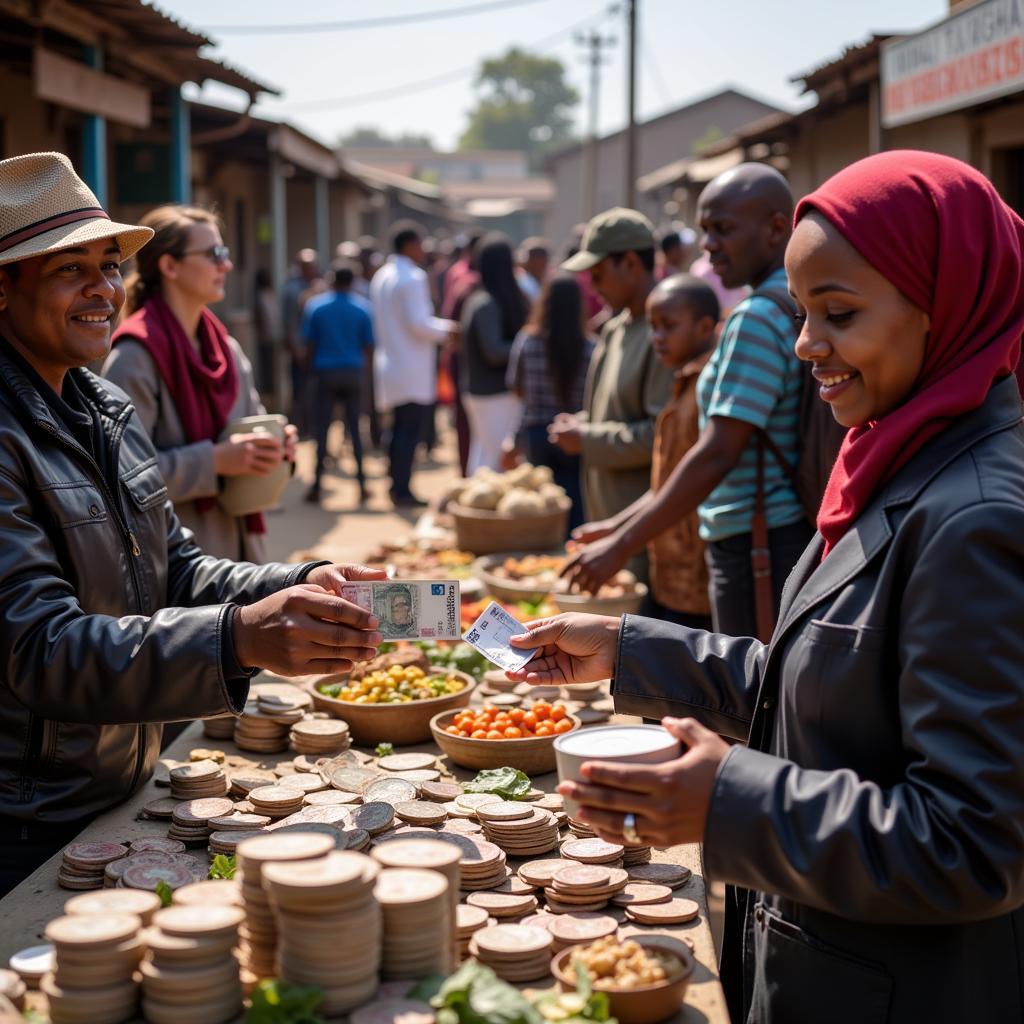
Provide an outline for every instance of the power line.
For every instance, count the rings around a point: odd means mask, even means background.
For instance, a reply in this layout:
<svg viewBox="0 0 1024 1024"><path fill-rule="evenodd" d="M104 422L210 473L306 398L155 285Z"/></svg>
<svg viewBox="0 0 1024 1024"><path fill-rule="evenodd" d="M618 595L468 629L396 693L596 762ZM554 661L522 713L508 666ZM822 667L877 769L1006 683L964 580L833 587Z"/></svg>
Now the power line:
<svg viewBox="0 0 1024 1024"><path fill-rule="evenodd" d="M205 27L207 31L250 35L267 34L300 34L365 29L455 18L544 2L548 0L492 0L460 7L421 11L410 14L327 22L244 25L213 25Z"/></svg>
<svg viewBox="0 0 1024 1024"><path fill-rule="evenodd" d="M413 92L433 88L476 74L478 70L478 64L448 71L422 79L375 91L320 100L281 104L280 108L290 113L313 113L338 107L375 103ZM550 46L583 27L604 19L619 10L616 4L594 13L546 37L526 45L526 49L542 49Z"/></svg>

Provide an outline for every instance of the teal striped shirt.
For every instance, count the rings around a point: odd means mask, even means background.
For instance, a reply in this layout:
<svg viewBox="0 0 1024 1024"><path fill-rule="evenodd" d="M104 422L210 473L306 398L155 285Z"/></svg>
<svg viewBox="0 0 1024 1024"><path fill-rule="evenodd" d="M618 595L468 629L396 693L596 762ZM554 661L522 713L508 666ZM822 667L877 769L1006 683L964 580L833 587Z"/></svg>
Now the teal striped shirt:
<svg viewBox="0 0 1024 1024"><path fill-rule="evenodd" d="M712 416L739 419L767 432L794 467L799 455L798 425L801 371L794 349L797 333L795 323L774 301L753 294L737 305L725 324L718 344L697 382L701 430ZM756 494L756 437L754 433L739 461L699 507L700 536L708 542L750 532ZM766 448L764 460L765 505L769 529L798 522L805 514L791 483L773 455ZM778 269L761 286L768 290L788 287L784 269Z"/></svg>

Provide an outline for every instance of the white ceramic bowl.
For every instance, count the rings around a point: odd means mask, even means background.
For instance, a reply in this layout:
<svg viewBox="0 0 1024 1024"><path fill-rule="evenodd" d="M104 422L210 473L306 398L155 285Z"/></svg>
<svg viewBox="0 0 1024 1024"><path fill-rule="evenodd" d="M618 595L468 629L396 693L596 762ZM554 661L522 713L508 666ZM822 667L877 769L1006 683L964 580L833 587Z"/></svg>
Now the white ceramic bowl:
<svg viewBox="0 0 1024 1024"><path fill-rule="evenodd" d="M615 725L580 730L557 737L554 744L559 781L582 781L581 768L584 763L593 761L647 764L661 763L682 756L681 743L662 727L654 725ZM570 817L576 817L580 808L575 801L564 799L565 809Z"/></svg>

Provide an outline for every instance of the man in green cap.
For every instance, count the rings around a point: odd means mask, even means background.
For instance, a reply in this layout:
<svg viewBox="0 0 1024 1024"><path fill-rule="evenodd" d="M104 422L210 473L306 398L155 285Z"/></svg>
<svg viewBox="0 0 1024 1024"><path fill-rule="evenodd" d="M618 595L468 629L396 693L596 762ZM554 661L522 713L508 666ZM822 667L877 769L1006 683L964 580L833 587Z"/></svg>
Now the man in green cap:
<svg viewBox="0 0 1024 1024"><path fill-rule="evenodd" d="M656 418L672 393L672 375L653 354L645 310L646 299L654 286L655 246L653 227L646 217L634 210L615 207L590 220L579 251L562 264L564 271L589 272L594 287L615 314L605 324L588 373L583 412L559 415L549 428L549 440L567 453L582 455L585 514L590 522L613 518L648 490ZM639 554L628 565L642 580L646 578L646 554Z"/></svg>

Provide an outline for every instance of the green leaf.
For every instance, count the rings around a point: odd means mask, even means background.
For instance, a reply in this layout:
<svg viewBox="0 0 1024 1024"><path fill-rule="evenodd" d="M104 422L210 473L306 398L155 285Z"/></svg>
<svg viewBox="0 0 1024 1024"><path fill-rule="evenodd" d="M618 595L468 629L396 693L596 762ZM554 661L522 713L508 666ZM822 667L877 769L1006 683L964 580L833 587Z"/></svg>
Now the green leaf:
<svg viewBox="0 0 1024 1024"><path fill-rule="evenodd" d="M440 1011L437 1015L439 1023L445 1021L456 1024L544 1024L543 1018L519 990L498 978L491 969L474 961L468 961L444 982L431 1004Z"/></svg>
<svg viewBox="0 0 1024 1024"><path fill-rule="evenodd" d="M173 897L173 891L163 879L157 882L154 890L160 899L162 908L170 907Z"/></svg>
<svg viewBox="0 0 1024 1024"><path fill-rule="evenodd" d="M208 873L208 879L217 879L230 880L234 878L236 867L236 858L232 855L216 855L214 858Z"/></svg>
<svg viewBox="0 0 1024 1024"><path fill-rule="evenodd" d="M463 785L464 791L472 793L493 793L507 800L523 800L532 788L532 781L523 771L506 766L502 768L481 770L472 781Z"/></svg>
<svg viewBox="0 0 1024 1024"><path fill-rule="evenodd" d="M388 742L380 742L375 748L375 755L379 758L391 755L394 753L394 747L392 743Z"/></svg>
<svg viewBox="0 0 1024 1024"><path fill-rule="evenodd" d="M246 1024L326 1024L320 1012L324 997L323 990L316 986L291 985L274 979L265 979L253 990L251 1007L245 1016Z"/></svg>

